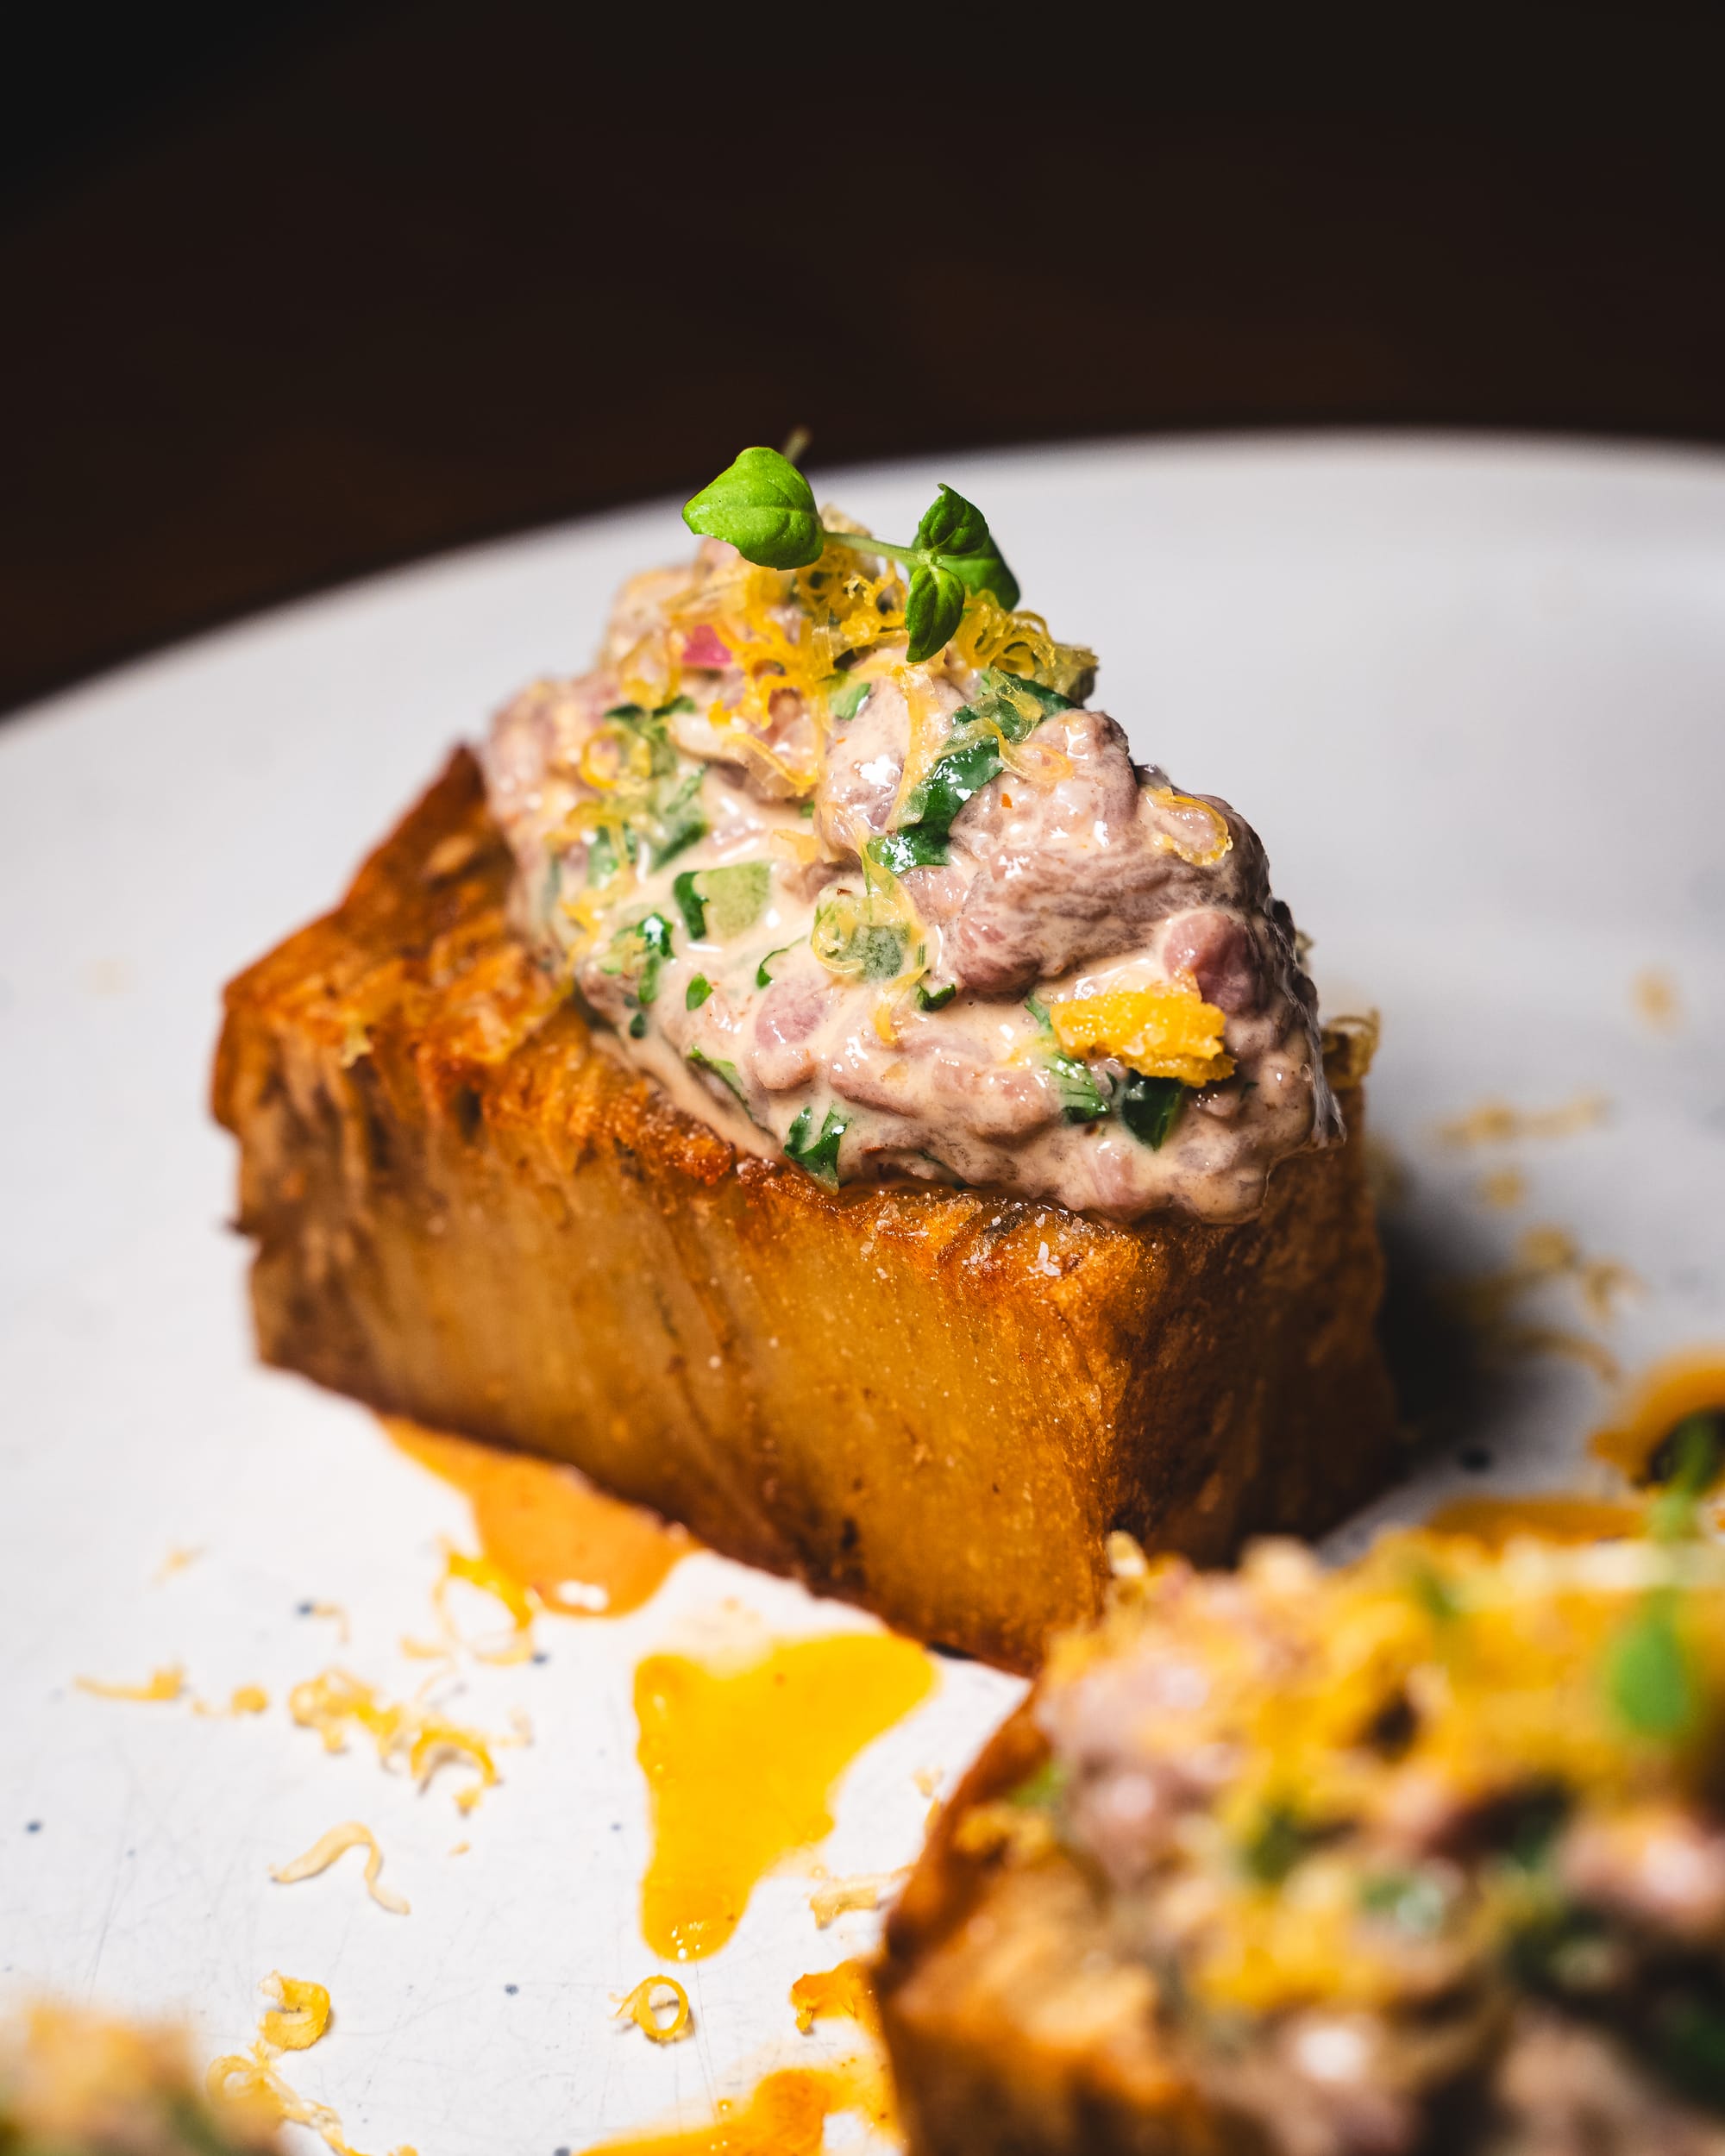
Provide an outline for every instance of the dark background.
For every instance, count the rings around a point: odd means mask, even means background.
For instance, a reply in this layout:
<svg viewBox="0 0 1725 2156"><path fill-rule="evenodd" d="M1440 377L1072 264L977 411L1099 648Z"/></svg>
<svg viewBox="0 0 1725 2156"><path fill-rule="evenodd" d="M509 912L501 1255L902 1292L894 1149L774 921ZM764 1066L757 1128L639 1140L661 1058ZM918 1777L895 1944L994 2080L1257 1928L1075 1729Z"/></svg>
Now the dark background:
<svg viewBox="0 0 1725 2156"><path fill-rule="evenodd" d="M1195 30L1181 10L954 16L906 10L732 11L703 44L671 16L510 1L84 7L66 0L11 33L0 68L0 709L211 622L423 552L706 479L743 443L810 427L819 461L1110 432L1352 424L1484 427L1725 441L1725 9L1500 6L1479 16L1218 10Z"/></svg>

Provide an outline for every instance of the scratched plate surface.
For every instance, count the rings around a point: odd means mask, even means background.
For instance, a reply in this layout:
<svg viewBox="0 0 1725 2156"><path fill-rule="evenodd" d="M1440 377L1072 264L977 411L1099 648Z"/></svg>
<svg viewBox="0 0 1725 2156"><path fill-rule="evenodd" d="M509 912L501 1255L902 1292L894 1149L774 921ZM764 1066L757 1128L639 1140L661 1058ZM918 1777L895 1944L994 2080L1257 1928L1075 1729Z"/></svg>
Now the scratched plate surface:
<svg viewBox="0 0 1725 2156"><path fill-rule="evenodd" d="M250 2034L260 1975L278 1967L329 1984L338 2021L292 2078L339 2108L358 2147L539 2156L685 2110L826 2046L792 2033L787 1987L874 1936L867 1914L817 1932L802 1877L769 1879L728 1948L693 1970L697 2039L660 2051L608 2024L611 2000L655 1965L637 1928L647 1826L630 1693L634 1663L731 1601L782 1633L866 1621L706 1555L627 1620L542 1622L543 1663L466 1673L459 1711L488 1727L524 1708L535 1735L471 1821L357 1752L330 1758L280 1708L287 1686L336 1658L399 1694L421 1675L398 1641L424 1628L442 1534L471 1545L464 1501L390 1450L364 1413L251 1361L240 1244L225 1232L235 1162L203 1105L221 981L336 894L360 854L512 684L586 661L613 586L686 543L669 505L448 559L271 616L102 680L0 730L0 1996L34 1990L185 2016L206 2056ZM1370 999L1386 1018L1372 1112L1404 1164L1395 1243L1417 1271L1501 1268L1529 1223L1552 1223L1639 1277L1607 1326L1559 1279L1527 1299L1524 1317L1593 1340L1631 1371L1668 1348L1725 1335L1725 461L1552 446L1318 439L1097 448L829 476L820 488L881 530L909 530L938 477L983 502L1033 605L1105 655L1100 699L1181 784L1228 794L1258 823L1334 1006ZM911 1858L926 1807L915 1773L959 1767L1019 1689L980 1667L943 1662L935 1698L862 1758L841 1787L829 1871L882 1871ZM1606 1394L1585 1362L1552 1354L1516 1363L1470 1411L1493 1466L1469 1473L1453 1426L1399 1511L1452 1488L1517 1489L1570 1481ZM1432 1126L1491 1093L1544 1108L1594 1089L1610 1114L1581 1135L1468 1154L1437 1145ZM267 1871L347 1817L373 1825L414 1914L394 1919L365 1901L350 1868L288 1890ZM73 1675L132 1677L177 1659L203 1696L262 1683L273 1711L242 1723L85 1696ZM1682 1023L1661 1034L1636 1016L1630 984L1652 965L1677 982ZM1514 1158L1529 1188L1515 1213L1481 1206L1478 1176ZM352 1643L296 1608L314 1599L347 1605ZM203 1554L158 1579L172 1546Z"/></svg>

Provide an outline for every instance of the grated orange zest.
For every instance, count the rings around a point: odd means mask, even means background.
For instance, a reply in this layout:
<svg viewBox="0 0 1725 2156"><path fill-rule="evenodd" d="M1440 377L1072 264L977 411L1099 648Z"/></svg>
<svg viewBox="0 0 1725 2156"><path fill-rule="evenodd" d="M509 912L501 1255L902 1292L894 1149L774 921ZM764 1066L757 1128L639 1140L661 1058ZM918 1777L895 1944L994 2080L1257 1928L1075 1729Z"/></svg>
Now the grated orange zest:
<svg viewBox="0 0 1725 2156"><path fill-rule="evenodd" d="M1201 999L1194 985L1179 981L1139 987L1116 987L1050 1004L1049 1018L1062 1050L1070 1056L1112 1055L1144 1075L1171 1077L1194 1087L1230 1076L1235 1065L1221 1044L1226 1014Z"/></svg>

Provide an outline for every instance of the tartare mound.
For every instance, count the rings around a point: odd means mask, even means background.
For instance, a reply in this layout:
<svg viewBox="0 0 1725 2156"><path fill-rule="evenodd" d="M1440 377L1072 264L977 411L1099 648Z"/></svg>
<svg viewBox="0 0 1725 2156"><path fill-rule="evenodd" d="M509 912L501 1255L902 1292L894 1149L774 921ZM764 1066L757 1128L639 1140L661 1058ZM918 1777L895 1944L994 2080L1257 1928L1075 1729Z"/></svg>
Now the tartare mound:
<svg viewBox="0 0 1725 2156"><path fill-rule="evenodd" d="M1134 765L1121 727L1087 703L1095 661L983 591L970 596L952 639L921 664L908 660L903 581L862 539L795 571L758 567L710 538L690 565L637 576L618 595L598 665L582 677L535 682L498 714L483 757L490 806L516 858L515 924L612 1031L619 1051L741 1149L788 1157L830 1185L903 1177L1002 1188L1124 1220L1170 1206L1214 1221L1252 1216L1276 1163L1341 1133L1324 1073L1314 996L1257 836L1225 801L1179 791L1159 768Z"/></svg>

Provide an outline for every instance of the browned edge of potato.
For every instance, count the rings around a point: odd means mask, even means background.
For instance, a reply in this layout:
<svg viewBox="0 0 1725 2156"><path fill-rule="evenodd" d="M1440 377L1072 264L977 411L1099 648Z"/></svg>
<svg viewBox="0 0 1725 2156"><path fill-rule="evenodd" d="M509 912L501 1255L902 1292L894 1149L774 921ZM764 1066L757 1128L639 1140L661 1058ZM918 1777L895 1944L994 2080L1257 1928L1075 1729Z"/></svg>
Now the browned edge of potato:
<svg viewBox="0 0 1725 2156"><path fill-rule="evenodd" d="M487 813L478 766L464 749L360 872L347 898L231 983L214 1078L215 1114L241 1140L239 1229L256 1242L252 1301L263 1357L391 1413L572 1462L608 1489L683 1521L713 1548L867 1607L908 1633L1021 1670L1035 1668L1049 1633L1099 1611L1111 1530L1213 1562L1258 1531L1320 1532L1384 1482L1398 1455L1392 1398L1373 1330L1383 1270L1358 1142L1284 1164L1256 1222L1224 1228L1161 1214L1127 1227L1019 1198L932 1187L867 1186L831 1193L787 1163L743 1156L610 1053L506 925L511 859Z"/></svg>

